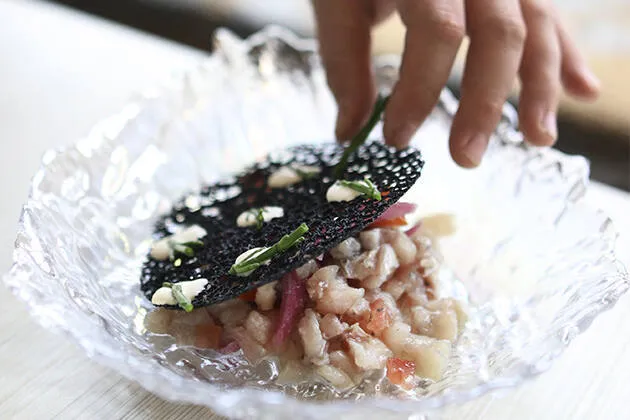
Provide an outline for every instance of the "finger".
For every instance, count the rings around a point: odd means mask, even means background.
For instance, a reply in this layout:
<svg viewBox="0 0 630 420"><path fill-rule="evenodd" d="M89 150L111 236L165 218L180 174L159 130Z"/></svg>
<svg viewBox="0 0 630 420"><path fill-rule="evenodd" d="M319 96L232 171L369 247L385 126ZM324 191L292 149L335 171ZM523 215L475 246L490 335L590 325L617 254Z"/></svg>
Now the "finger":
<svg viewBox="0 0 630 420"><path fill-rule="evenodd" d="M438 99L441 91L446 83L457 52L465 33L464 9L463 0L429 0L425 1L409 0L399 0L398 6L401 17L407 28L404 53L401 66L399 80L395 87L385 112L384 133L387 144L399 147L406 146L414 133L431 111Z"/></svg>
<svg viewBox="0 0 630 420"><path fill-rule="evenodd" d="M397 0L372 0L372 26L380 23L389 17L396 10L396 6Z"/></svg>
<svg viewBox="0 0 630 420"><path fill-rule="evenodd" d="M357 133L369 114L376 96L371 67L370 50L371 3L364 0L313 0L317 24L317 28L320 45L320 51L330 87L336 99L339 108L335 132L338 139L347 140Z"/></svg>
<svg viewBox="0 0 630 420"><path fill-rule="evenodd" d="M519 103L519 113L520 127L528 141L533 144L543 146L549 146L555 142L557 135L556 113L559 100L561 59L559 42L555 22L548 6L548 0L521 0L522 12L527 29L527 35L520 70L520 75L522 86Z"/></svg>
<svg viewBox="0 0 630 420"><path fill-rule="evenodd" d="M451 154L456 162L465 167L473 167L479 164L487 146L490 136L500 119L503 105L514 83L521 59L526 32L518 0L493 0L479 1L471 0L466 3L466 19L471 43L467 56L461 91L461 99L458 111L453 122L450 141Z"/></svg>
<svg viewBox="0 0 630 420"><path fill-rule="evenodd" d="M555 21L557 33L559 38L561 53L561 78L564 89L570 94L581 99L592 100L596 99L599 94L600 88L600 82L587 65L583 57L575 45L558 16L555 12Z"/></svg>

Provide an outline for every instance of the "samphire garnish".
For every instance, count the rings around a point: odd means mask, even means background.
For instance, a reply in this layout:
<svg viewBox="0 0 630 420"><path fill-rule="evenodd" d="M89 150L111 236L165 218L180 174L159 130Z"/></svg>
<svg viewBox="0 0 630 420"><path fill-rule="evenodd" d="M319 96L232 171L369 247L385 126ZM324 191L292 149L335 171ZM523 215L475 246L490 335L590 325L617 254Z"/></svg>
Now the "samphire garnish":
<svg viewBox="0 0 630 420"><path fill-rule="evenodd" d="M229 274L236 275L244 273L250 273L258 268L274 257L284 252L288 249L301 243L304 239L304 235L309 229L305 223L301 223L292 233L283 236L280 240L263 252L257 253L238 263L233 264L229 271Z"/></svg>

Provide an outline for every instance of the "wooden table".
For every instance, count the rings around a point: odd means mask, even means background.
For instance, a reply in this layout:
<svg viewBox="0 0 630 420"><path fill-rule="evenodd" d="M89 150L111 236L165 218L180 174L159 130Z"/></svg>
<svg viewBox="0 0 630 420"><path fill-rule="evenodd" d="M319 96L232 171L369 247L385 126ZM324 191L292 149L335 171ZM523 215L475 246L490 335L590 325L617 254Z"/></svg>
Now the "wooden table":
<svg viewBox="0 0 630 420"><path fill-rule="evenodd" d="M0 0L0 137L5 151L0 157L0 197L3 197L0 222L0 271L8 270L20 205L26 198L30 178L39 165L39 159L44 150L73 141L83 135L102 117L117 111L138 88L159 82L172 72L188 66L203 57L202 53L53 5L29 0ZM73 343L42 328L30 320L23 304L0 286L0 419L105 419L128 418L185 419L217 418L206 408L165 402L114 372L91 361ZM630 300L629 294L612 310L599 317L588 332L578 338L549 372L501 396L491 395L447 411L447 418L468 419L615 419L628 418L627 403L630 399ZM589 190L588 199L608 212L616 221L621 233L619 251L630 266L630 195L595 183Z"/></svg>

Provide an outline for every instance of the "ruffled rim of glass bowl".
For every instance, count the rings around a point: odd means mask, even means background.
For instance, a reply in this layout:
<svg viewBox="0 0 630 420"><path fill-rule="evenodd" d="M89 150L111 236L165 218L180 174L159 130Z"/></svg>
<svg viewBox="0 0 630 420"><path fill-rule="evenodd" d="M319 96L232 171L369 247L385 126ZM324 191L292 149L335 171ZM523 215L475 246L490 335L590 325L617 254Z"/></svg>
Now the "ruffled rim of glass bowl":
<svg viewBox="0 0 630 420"><path fill-rule="evenodd" d="M431 396L421 400L401 400L379 397L366 397L359 406L353 401L340 400L321 402L298 400L281 393L244 388L240 389L224 389L219 386L204 384L202 392L191 392L191 387L201 385L187 378L175 376L157 363L147 364L134 355L126 354L126 370L120 370L120 354L111 347L95 344L109 341L100 331L96 331L78 314L56 302L51 302L26 280L31 276L53 276L47 270L45 252L37 237L37 232L29 223L28 209L39 205L32 188L20 218L13 265L4 280L13 293L28 303L31 315L44 327L64 333L77 342L93 360L110 367L154 393L167 400L192 403L208 406L221 415L255 416L257 410L282 405L286 411L314 408L319 416L337 414L341 411L384 410L395 412L416 413L439 408L451 403L468 401L494 390L513 387L527 378L535 376L544 371L578 334L585 331L598 314L612 307L629 286L627 273L614 254L615 233L610 218L603 217L602 232L612 251L605 256L617 267L616 280L620 285L607 295L604 303L593 310L582 313L574 320L571 333L563 338L564 346L551 353L546 362L524 365L518 373L508 377L495 378L471 389ZM316 45L314 41L301 39L289 31L276 27L269 27L242 41L227 30L219 30L214 38L216 49L214 57L220 57L232 65L238 65L239 60L264 47L276 48L280 45L287 47L308 66L312 66ZM122 112L101 122L82 143L97 150L102 138L108 138L136 116L146 100L161 95L162 90L154 90L140 96L138 100L127 105ZM578 203L583 197L588 181L588 165L585 160L568 164L565 155L552 150L536 149L535 153L544 154L556 164L559 173L570 172L572 183L567 199L568 204ZM532 149L523 143L522 135L516 130L517 118L514 108L507 103L503 110L503 117L496 131L495 141L513 147ZM381 86L392 86L395 80L399 62L398 57L380 57L375 61L382 79L378 81ZM457 99L445 88L440 97L437 109L449 117L453 116L457 108ZM44 156L42 165L33 180L39 179L45 175L51 157L71 151L72 146L47 152ZM186 92L187 76L174 77L166 89ZM42 252L39 257L24 247L25 242ZM33 265L39 268L39 273L33 269Z"/></svg>

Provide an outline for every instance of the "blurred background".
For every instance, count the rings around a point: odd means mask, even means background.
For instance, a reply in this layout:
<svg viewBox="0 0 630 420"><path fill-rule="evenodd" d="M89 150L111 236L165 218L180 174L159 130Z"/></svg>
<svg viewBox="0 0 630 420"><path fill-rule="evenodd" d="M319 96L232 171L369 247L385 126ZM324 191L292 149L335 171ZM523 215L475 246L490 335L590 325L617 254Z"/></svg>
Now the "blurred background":
<svg viewBox="0 0 630 420"><path fill-rule="evenodd" d="M566 152L585 155L592 161L592 178L630 192L630 0L555 0L555 4L595 72L602 79L603 90L601 99L594 104L582 104L567 98L563 98L559 115L559 141L556 148ZM286 26L304 36L314 36L313 17L309 0L267 0L263 2L254 0L48 0L56 3L60 3L179 42L205 50L211 49L210 36L217 27L228 27L240 36L246 36L271 23ZM377 28L374 35L374 54L400 53L403 48L404 29L398 18L394 17ZM450 86L457 93L463 53L460 57L451 77Z"/></svg>

